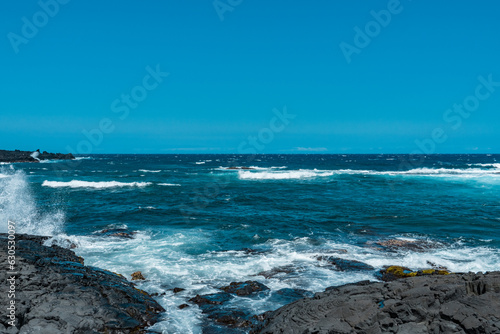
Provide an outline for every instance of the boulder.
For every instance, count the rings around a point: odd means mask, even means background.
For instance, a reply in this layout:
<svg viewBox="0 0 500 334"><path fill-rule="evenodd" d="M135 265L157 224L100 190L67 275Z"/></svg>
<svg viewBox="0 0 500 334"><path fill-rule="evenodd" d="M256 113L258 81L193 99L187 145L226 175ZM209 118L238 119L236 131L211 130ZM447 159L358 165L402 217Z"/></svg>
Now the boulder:
<svg viewBox="0 0 500 334"><path fill-rule="evenodd" d="M145 277L143 276L141 271L137 271L131 274L132 280L145 280Z"/></svg>
<svg viewBox="0 0 500 334"><path fill-rule="evenodd" d="M246 281L244 282L233 282L228 286L222 287L220 289L227 293L231 293L240 296L248 296L261 291L270 290L267 286L256 281Z"/></svg>

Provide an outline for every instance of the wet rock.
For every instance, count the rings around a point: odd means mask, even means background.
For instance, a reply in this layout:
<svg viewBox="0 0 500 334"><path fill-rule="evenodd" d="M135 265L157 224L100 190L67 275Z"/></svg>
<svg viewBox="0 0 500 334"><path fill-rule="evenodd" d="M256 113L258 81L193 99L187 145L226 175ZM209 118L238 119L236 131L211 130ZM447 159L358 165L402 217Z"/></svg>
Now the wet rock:
<svg viewBox="0 0 500 334"><path fill-rule="evenodd" d="M301 289L283 288L272 293L268 301L273 303L277 303L282 305L291 303L302 298L309 297L313 297L314 293L306 290Z"/></svg>
<svg viewBox="0 0 500 334"><path fill-rule="evenodd" d="M214 293L216 294L197 295L189 300L189 301L194 303L202 307L206 306L207 305L221 305L225 302L226 302L232 298L229 293Z"/></svg>
<svg viewBox="0 0 500 334"><path fill-rule="evenodd" d="M179 309L183 309L189 307L189 305L187 304L182 304L178 306Z"/></svg>
<svg viewBox="0 0 500 334"><path fill-rule="evenodd" d="M224 292L202 295L198 295L190 299L189 301L199 306L202 311L213 323L208 323L206 328L213 328L211 329L205 329L209 332L211 331L223 333L229 333L218 327L213 327L213 325L222 325L231 328L245 328L257 323L258 321L251 312L240 309L235 299L241 296L250 297L258 296L259 293L270 289L264 285L255 281L247 281L245 282L233 282L228 286L221 288Z"/></svg>
<svg viewBox="0 0 500 334"><path fill-rule="evenodd" d="M301 299L283 307L263 317L264 323L250 332L253 333L266 334L283 333L292 334L315 333L319 334L338 333L500 333L500 272L491 272L486 274L478 273L418 276L399 280L388 283L374 282L362 285L345 285L317 294L312 298Z"/></svg>
<svg viewBox="0 0 500 334"><path fill-rule="evenodd" d="M141 271L136 271L138 272L135 272L131 274L132 280L145 280L145 278L142 274Z"/></svg>
<svg viewBox="0 0 500 334"><path fill-rule="evenodd" d="M392 281L397 279L410 277L430 275L447 275L451 273L447 270L427 269L414 271L406 267L398 266L390 266L381 270L375 274L375 277L385 282Z"/></svg>
<svg viewBox="0 0 500 334"><path fill-rule="evenodd" d="M149 294L138 289L124 278L109 271L94 267L83 265L83 259L75 255L73 251L54 245L50 247L42 245L49 238L36 236L16 235L16 270L18 274L16 278L16 304L17 326L22 333L144 333L146 327L150 326L160 319L160 313L165 311ZM0 249L7 249L7 239L5 234L0 234ZM7 294L0 294L0 305L8 305ZM0 269L0 280L4 282L7 278L7 271ZM7 327L7 317L0 317L0 333L2 326ZM0 263L5 263L7 254L0 252Z"/></svg>
<svg viewBox="0 0 500 334"><path fill-rule="evenodd" d="M97 232L95 233L102 236L111 237L116 237L128 239L133 239L135 235L138 233L134 231L130 231L126 229L118 228L114 228L110 229L104 229Z"/></svg>
<svg viewBox="0 0 500 334"><path fill-rule="evenodd" d="M327 262L335 266L336 269L340 271L370 271L376 269L369 265L359 261L340 258L334 257L329 257L319 256L318 260Z"/></svg>
<svg viewBox="0 0 500 334"><path fill-rule="evenodd" d="M387 250L393 251L404 250L410 251L423 252L433 248L436 248L439 244L425 240L416 240L394 239L388 239L390 240L379 241L374 244L381 246Z"/></svg>
<svg viewBox="0 0 500 334"><path fill-rule="evenodd" d="M233 282L229 285L221 288L224 292L229 293L235 294L239 296L248 296L261 291L270 290L267 286L256 281L247 281L245 282Z"/></svg>
<svg viewBox="0 0 500 334"><path fill-rule="evenodd" d="M173 289L173 293L178 293L184 291L185 291L185 289L176 287L176 288Z"/></svg>
<svg viewBox="0 0 500 334"><path fill-rule="evenodd" d="M272 278L283 275L290 274L296 271L294 266L288 265L290 266L285 266L273 268L271 270L259 272L256 276L262 276L266 278L267 279Z"/></svg>
<svg viewBox="0 0 500 334"><path fill-rule="evenodd" d="M448 268L444 266L442 266L430 261L426 261L426 263L430 266L431 266L432 269L440 270L444 270L448 271Z"/></svg>

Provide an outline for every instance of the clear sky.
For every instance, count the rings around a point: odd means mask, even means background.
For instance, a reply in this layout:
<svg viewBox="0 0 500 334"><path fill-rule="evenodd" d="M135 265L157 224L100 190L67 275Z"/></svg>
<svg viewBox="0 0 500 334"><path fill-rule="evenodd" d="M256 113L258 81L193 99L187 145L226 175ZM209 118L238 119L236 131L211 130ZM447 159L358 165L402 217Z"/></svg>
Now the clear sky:
<svg viewBox="0 0 500 334"><path fill-rule="evenodd" d="M76 0L6 0L0 13L0 57L1 63L0 148L85 153L249 153L253 150L265 153L409 153L419 150L428 153L500 153L500 2L405 0L360 1L348 0L277 1L249 0L186 1Z"/></svg>

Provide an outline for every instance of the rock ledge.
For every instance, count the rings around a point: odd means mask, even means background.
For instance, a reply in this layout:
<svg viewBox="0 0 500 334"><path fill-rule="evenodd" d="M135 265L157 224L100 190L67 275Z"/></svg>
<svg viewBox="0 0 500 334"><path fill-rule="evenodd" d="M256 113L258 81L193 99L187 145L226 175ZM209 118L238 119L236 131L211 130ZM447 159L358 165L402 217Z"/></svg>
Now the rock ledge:
<svg viewBox="0 0 500 334"><path fill-rule="evenodd" d="M16 328L8 324L9 318L4 315L0 318L0 333L83 333L87 334L100 333L145 333L145 328L160 320L160 313L165 311L150 295L139 289L120 275L99 268L83 265L83 258L76 256L73 251L56 246L42 246L47 237L16 235L16 280L15 288ZM7 268L7 234L0 234L0 262ZM0 305L9 305L8 293L1 293L0 298ZM1 269L0 278L1 282L7 282L7 270Z"/></svg>

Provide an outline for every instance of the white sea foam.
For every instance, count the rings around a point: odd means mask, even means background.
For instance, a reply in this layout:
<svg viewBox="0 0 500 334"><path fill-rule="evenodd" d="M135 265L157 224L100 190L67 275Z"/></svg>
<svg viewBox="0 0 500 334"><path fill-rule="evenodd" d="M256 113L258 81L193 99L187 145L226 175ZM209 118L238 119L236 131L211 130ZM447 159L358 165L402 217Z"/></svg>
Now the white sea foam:
<svg viewBox="0 0 500 334"><path fill-rule="evenodd" d="M479 163L475 164L469 164L471 165L485 167L493 167L497 169L500 169L500 163Z"/></svg>
<svg viewBox="0 0 500 334"><path fill-rule="evenodd" d="M54 188L60 188L64 187L75 188L88 188L101 189L121 187L144 187L148 186L152 184L151 182L132 182L128 183L113 181L107 181L95 182L87 181L73 180L68 182L54 181L47 181L47 180L42 183L42 187L43 186Z"/></svg>
<svg viewBox="0 0 500 334"><path fill-rule="evenodd" d="M94 158L91 157L75 157L74 161L75 160L89 160Z"/></svg>
<svg viewBox="0 0 500 334"><path fill-rule="evenodd" d="M200 162L194 162L197 164L204 164L207 162L203 161L198 161Z"/></svg>
<svg viewBox="0 0 500 334"><path fill-rule="evenodd" d="M316 170L299 170L277 171L268 171L258 172L246 171L238 170L238 177L243 180L272 180L295 179L300 179L331 176L334 175L334 171L323 171L314 169Z"/></svg>
<svg viewBox="0 0 500 334"><path fill-rule="evenodd" d="M157 184L160 186L182 186L179 184L163 183L162 183Z"/></svg>
<svg viewBox="0 0 500 334"><path fill-rule="evenodd" d="M139 169L140 172L151 173L158 173L162 171L160 170L153 170Z"/></svg>
<svg viewBox="0 0 500 334"><path fill-rule="evenodd" d="M265 284L274 292L283 288L293 288L304 289L314 292L323 291L326 287L366 280L374 281L375 271L389 265L402 265L415 270L429 268L429 261L455 272L500 270L500 251L485 247L467 247L459 243L447 246L437 243L440 247L423 252L404 251L387 252L379 248L373 248L368 245L360 246L329 239L320 241L307 237L291 239L271 239L256 248L264 252L249 253L242 250L215 251L198 253L192 249L203 248L218 237L217 233L213 235L206 231L171 231L154 235L147 233L138 233L134 239L105 238L97 236L62 236L56 244L70 241L79 246L75 250L77 254L84 257L87 264L103 268L128 276L139 269L148 280L137 283L138 287L150 293L165 293L157 299L166 310L167 317L150 329L172 333L202 333L203 321L204 317L197 306L181 310L177 306L184 303L187 296L219 292L218 288L235 281L257 280ZM372 271L337 271L326 261L318 261L319 256L329 256L364 262L374 267ZM273 309L279 306L265 297L253 299L237 297L227 304L249 309L256 314ZM257 273L281 267L292 268L292 273L283 272L267 279ZM170 290L174 287L186 288L186 292L175 294ZM406 240L417 240L406 236L394 236Z"/></svg>
<svg viewBox="0 0 500 334"><path fill-rule="evenodd" d="M230 167L225 167L221 166L217 168L213 168L216 170L229 171L235 172L233 171L238 171L242 170L247 171L253 170L254 171L266 171L278 169L285 169L288 167L286 166L276 166L268 167L252 166L248 166L246 167L250 169L241 169L241 167L237 167L235 170L234 168L230 169Z"/></svg>
<svg viewBox="0 0 500 334"><path fill-rule="evenodd" d="M0 232L7 232L7 222L10 221L14 222L16 227L16 233L25 233L39 235L52 235L60 232L62 228L65 218L64 212L60 210L54 210L48 211L38 208L30 187L26 174L21 171L10 171L2 170L2 175L8 176L0 179Z"/></svg>

